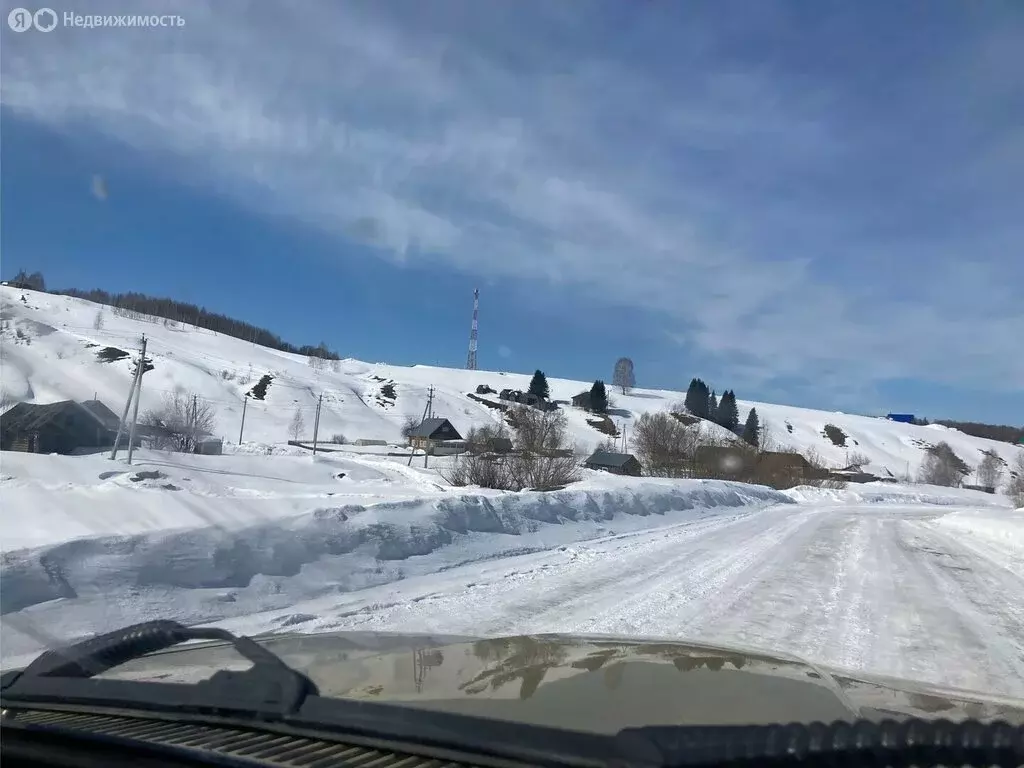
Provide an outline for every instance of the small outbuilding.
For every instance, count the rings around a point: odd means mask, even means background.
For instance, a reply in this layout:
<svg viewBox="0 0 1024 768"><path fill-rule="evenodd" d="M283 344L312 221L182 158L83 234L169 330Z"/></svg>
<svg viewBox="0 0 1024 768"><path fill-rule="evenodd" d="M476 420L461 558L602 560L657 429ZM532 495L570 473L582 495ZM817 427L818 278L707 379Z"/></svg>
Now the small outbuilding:
<svg viewBox="0 0 1024 768"><path fill-rule="evenodd" d="M584 465L588 469L604 471L614 474L640 477L642 468L638 459L631 454L609 452L605 451L595 451L586 461Z"/></svg>

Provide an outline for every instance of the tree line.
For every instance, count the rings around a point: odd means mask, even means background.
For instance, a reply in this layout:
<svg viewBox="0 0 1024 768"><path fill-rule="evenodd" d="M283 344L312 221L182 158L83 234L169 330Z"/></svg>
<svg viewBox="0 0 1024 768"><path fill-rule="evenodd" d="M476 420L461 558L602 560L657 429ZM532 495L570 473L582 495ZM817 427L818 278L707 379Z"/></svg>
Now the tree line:
<svg viewBox="0 0 1024 768"><path fill-rule="evenodd" d="M285 341L267 329L214 312L197 305L164 297L154 297L138 292L112 293L99 289L85 291L72 288L53 292L109 306L133 316L148 315L198 327L284 352L323 359L338 360L341 356L325 344L296 346Z"/></svg>
<svg viewBox="0 0 1024 768"><path fill-rule="evenodd" d="M759 447L760 431L759 419L755 409L751 408L741 430L737 401L734 391L726 390L719 399L715 390L711 389L702 379L696 377L691 380L684 399L684 407L694 416L711 421L734 433L739 434L743 440L754 447Z"/></svg>

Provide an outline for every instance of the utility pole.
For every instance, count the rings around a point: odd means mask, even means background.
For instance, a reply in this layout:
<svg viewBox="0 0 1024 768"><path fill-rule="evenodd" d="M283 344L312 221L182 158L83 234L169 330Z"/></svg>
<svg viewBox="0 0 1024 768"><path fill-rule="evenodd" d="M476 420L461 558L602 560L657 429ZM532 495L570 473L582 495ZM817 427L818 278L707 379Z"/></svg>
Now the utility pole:
<svg viewBox="0 0 1024 768"><path fill-rule="evenodd" d="M146 343L144 335L142 341L142 359L136 369L132 383L119 424L110 458L113 461L116 457L121 438L124 432L127 422L128 415L142 372L144 365Z"/></svg>
<svg viewBox="0 0 1024 768"><path fill-rule="evenodd" d="M191 446L193 452L197 451L198 445L198 427L197 429L198 412L197 395L193 393L192 414L190 422L191 441L192 445Z"/></svg>
<svg viewBox="0 0 1024 768"><path fill-rule="evenodd" d="M428 398L420 423L421 424L429 418L432 418L432 404L434 393L434 388L432 384L428 391ZM411 466L412 460L415 454L415 447L412 447L407 465L407 466ZM425 446L425 467L426 465L426 460L427 449ZM429 443L429 438L424 438Z"/></svg>
<svg viewBox="0 0 1024 768"><path fill-rule="evenodd" d="M247 391L243 398L243 409L238 443L241 444L244 430L244 426L246 411L246 407L249 395Z"/></svg>
<svg viewBox="0 0 1024 768"><path fill-rule="evenodd" d="M433 413L432 406L434 394L434 388L432 384L428 391L427 418L433 418ZM426 439L426 445L424 449L424 467L427 469L430 443L429 436Z"/></svg>
<svg viewBox="0 0 1024 768"><path fill-rule="evenodd" d="M318 429L321 412L323 397L322 392L319 397L315 417L313 441L313 455L316 456L318 433Z"/></svg>
<svg viewBox="0 0 1024 768"><path fill-rule="evenodd" d="M146 359L146 339L143 335L140 358L138 365L138 370L137 381L131 426L129 434L129 441L127 463L131 464L135 442L136 429L139 404L141 397L141 382L145 367Z"/></svg>

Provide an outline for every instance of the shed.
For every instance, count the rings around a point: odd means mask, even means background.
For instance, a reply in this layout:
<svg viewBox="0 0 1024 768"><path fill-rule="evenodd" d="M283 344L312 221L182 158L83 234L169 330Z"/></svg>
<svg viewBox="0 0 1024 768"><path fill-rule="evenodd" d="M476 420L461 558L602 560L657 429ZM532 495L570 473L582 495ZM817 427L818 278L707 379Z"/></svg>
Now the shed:
<svg viewBox="0 0 1024 768"><path fill-rule="evenodd" d="M409 435L409 444L414 448L421 448L429 452L436 444L451 441L462 441L463 438L447 418L429 418L421 422Z"/></svg>
<svg viewBox="0 0 1024 768"><path fill-rule="evenodd" d="M708 445L698 447L693 458L693 467L696 476L716 478L728 478L751 475L757 460L757 456L755 452L745 445Z"/></svg>
<svg viewBox="0 0 1024 768"><path fill-rule="evenodd" d="M829 479L861 484L866 483L879 481L881 478L869 472L862 471L858 468L845 468L843 469L833 470L829 471Z"/></svg>
<svg viewBox="0 0 1024 768"><path fill-rule="evenodd" d="M828 470L813 466L803 455L795 452L765 452L757 455L757 467L759 475L763 477L770 477L774 475L789 474L804 480L817 479L824 479L828 477Z"/></svg>
<svg viewBox="0 0 1024 768"><path fill-rule="evenodd" d="M507 437L497 436L489 437L484 440L484 449L489 452L496 453L510 453L513 449L513 443L511 439Z"/></svg>
<svg viewBox="0 0 1024 768"><path fill-rule="evenodd" d="M54 403L39 404L19 403L5 413L0 421L0 449L39 453L74 454L112 446L118 429L119 417L99 400L80 402L67 400Z"/></svg>
<svg viewBox="0 0 1024 768"><path fill-rule="evenodd" d="M212 435L205 435L196 439L195 453L203 455L223 455L223 439Z"/></svg>
<svg viewBox="0 0 1024 768"><path fill-rule="evenodd" d="M585 467L589 469L604 471L620 475L641 476L641 465L634 455L629 454L608 452L599 450L594 452L585 462Z"/></svg>
<svg viewBox="0 0 1024 768"><path fill-rule="evenodd" d="M591 410L591 392L587 390L574 395L571 399L572 406L587 410Z"/></svg>

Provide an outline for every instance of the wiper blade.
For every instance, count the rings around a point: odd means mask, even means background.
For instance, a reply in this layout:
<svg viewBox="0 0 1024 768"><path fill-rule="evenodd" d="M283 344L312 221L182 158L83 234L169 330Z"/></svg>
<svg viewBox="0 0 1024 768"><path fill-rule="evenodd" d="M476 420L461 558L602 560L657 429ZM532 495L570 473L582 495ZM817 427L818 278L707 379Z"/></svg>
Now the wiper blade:
<svg viewBox="0 0 1024 768"><path fill-rule="evenodd" d="M150 708L172 707L193 712L242 713L262 719L280 718L296 712L308 696L318 696L318 689L309 678L290 667L274 654L250 638L233 634L223 629L185 626L177 622L161 620L137 624L43 653L23 670L5 673L0 679L0 692L7 706L22 702L102 703ZM247 671L219 670L206 680L188 684L102 679L93 679L96 675L135 659L192 640L219 640L229 643L253 665Z"/></svg>

